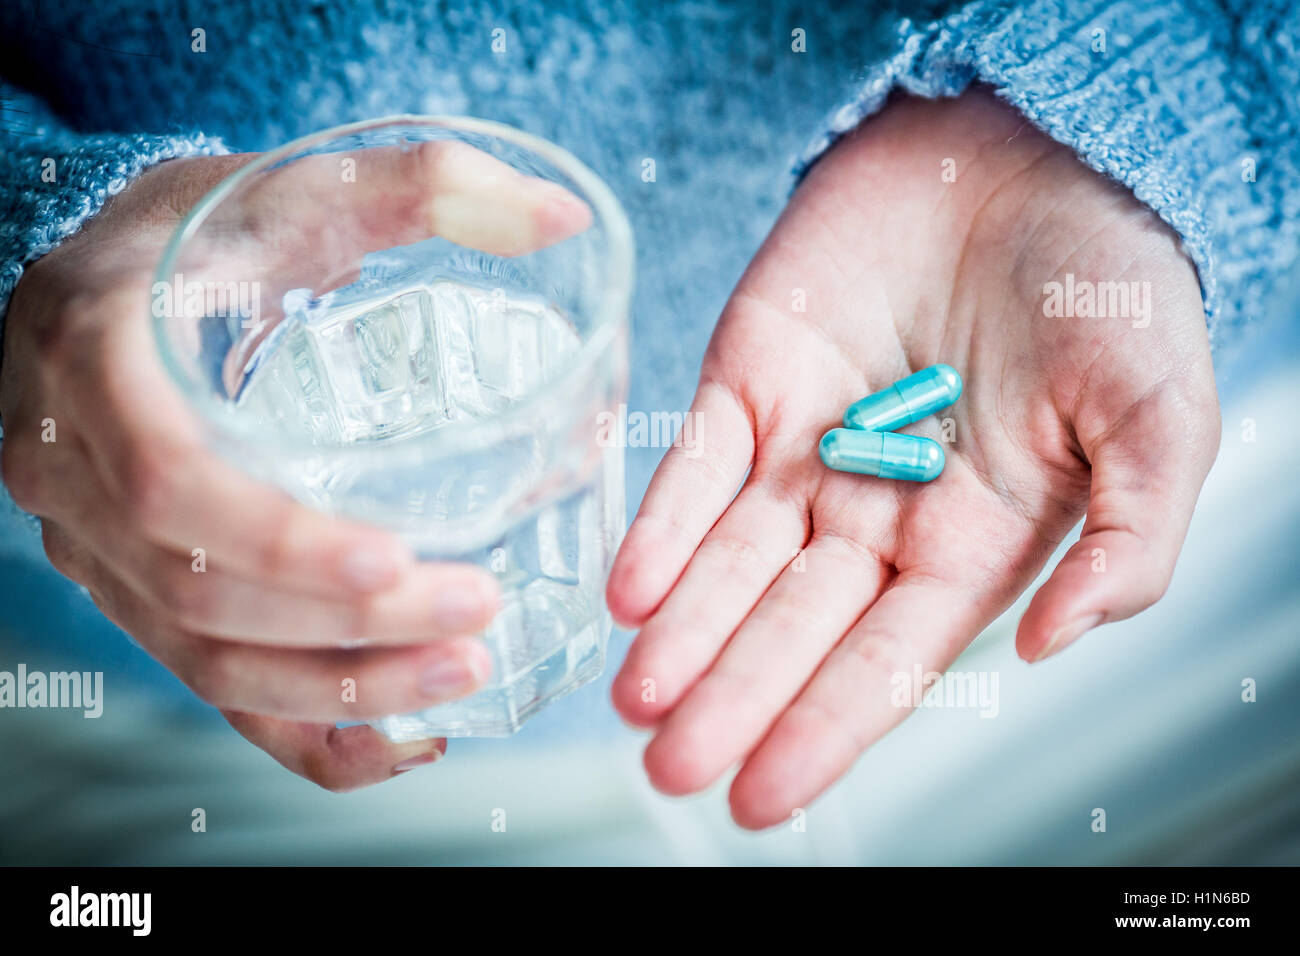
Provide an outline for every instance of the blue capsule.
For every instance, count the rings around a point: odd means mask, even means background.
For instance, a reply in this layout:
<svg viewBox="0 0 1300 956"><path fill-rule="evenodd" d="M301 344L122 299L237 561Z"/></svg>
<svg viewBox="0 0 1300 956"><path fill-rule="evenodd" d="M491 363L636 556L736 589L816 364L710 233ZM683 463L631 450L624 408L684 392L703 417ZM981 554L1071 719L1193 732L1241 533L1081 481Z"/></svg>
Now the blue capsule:
<svg viewBox="0 0 1300 956"><path fill-rule="evenodd" d="M962 379L955 369L945 364L937 364L921 370L895 383L888 388L865 397L849 407L844 416L845 428L879 431L892 431L919 420L952 404L960 397L962 390Z"/></svg>
<svg viewBox="0 0 1300 956"><path fill-rule="evenodd" d="M820 441L819 451L822 462L830 469L869 475L889 479L928 482L939 476L945 464L944 450L938 443L928 438L883 431L866 431L857 429L835 428L827 432Z"/></svg>

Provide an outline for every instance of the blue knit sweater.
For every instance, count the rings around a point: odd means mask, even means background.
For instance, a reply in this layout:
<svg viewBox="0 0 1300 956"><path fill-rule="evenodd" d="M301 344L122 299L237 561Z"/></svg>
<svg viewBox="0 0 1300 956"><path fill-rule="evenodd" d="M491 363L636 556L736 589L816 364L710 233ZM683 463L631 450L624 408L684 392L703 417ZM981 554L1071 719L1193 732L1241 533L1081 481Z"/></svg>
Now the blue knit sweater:
<svg viewBox="0 0 1300 956"><path fill-rule="evenodd" d="M478 114L511 122L555 139L592 164L628 203L645 244L638 315L647 339L658 338L669 316L690 314L702 337L713 307L778 207L789 156L806 167L832 140L878 109L896 86L926 96L955 96L975 79L990 83L1047 133L1076 149L1085 162L1126 184L1179 232L1198 267L1212 325L1219 334L1259 313L1278 273L1296 261L1300 232L1300 8L1287 0L1032 0L978 0L924 26L862 10L813 9L776 0L754 3L457 2L300 0L271 4L234 0L221 12L174 0L107 0L75 10L28 1L0 7L0 153L0 317L25 264L49 251L147 166L173 156L267 147L334 123L399 111ZM655 157L659 181L646 185L638 176L642 157ZM41 179L45 159L55 160L56 183ZM493 31L500 29L506 50L492 52Z"/></svg>
<svg viewBox="0 0 1300 956"><path fill-rule="evenodd" d="M943 14L941 3L911 4L913 20L863 9L767 0L746 3L463 0L442 5L418 0L285 0L277 4L232 0L217 12L189 0L101 0L77 10L24 0L0 8L0 318L24 267L66 238L144 168L172 156L267 148L328 125L396 112L465 113L501 120L553 139L576 153L608 181L630 212L639 240L632 406L673 410L687 407L712 322L800 172L836 138L878 109L896 87L925 96L954 96L975 80L989 83L1050 135L1074 148L1085 162L1130 187L1181 234L1198 270L1216 339L1259 314L1300 247L1300 9L1287 0L976 0ZM629 460L629 491L634 496L655 461ZM656 182L640 179L645 157L656 160ZM52 158L57 181L42 178Z"/></svg>

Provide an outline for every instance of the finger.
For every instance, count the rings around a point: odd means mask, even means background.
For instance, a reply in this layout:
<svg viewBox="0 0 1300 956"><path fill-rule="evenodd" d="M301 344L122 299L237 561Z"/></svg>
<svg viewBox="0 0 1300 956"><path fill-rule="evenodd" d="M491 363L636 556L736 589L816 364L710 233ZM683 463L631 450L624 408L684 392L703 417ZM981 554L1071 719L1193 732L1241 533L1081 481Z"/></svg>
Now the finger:
<svg viewBox="0 0 1300 956"><path fill-rule="evenodd" d="M644 756L650 781L663 792L680 795L707 788L755 746L820 663L887 585L893 569L873 554L839 535L816 535L796 562L784 571L728 643L721 656L664 721Z"/></svg>
<svg viewBox="0 0 1300 956"><path fill-rule="evenodd" d="M753 484L746 487L704 540L663 605L645 625L634 642L612 688L615 707L630 723L651 726L673 707L715 659L731 635L807 539L807 515L797 502L781 499L779 490Z"/></svg>
<svg viewBox="0 0 1300 956"><path fill-rule="evenodd" d="M215 212L186 255L215 268L225 259L242 260L271 274L276 288L310 287L319 291L335 283L340 275L353 273L366 253L414 243L435 236L494 255L516 257L559 242L590 227L593 215L586 203L556 182L523 174L510 165L460 141L439 140L407 145L311 156L256 174L238 203ZM255 244L244 248L230 237L248 235Z"/></svg>
<svg viewBox="0 0 1300 956"><path fill-rule="evenodd" d="M859 754L897 724L919 703L914 694L900 700L899 688L909 688L914 673L942 673L997 612L982 595L914 573L903 572L837 646L742 767L732 785L730 799L734 819L745 828L760 829L788 819L794 809L804 807L848 769Z"/></svg>
<svg viewBox="0 0 1300 956"><path fill-rule="evenodd" d="M288 721L235 711L223 711L223 715L235 730L290 771L334 792L345 792L378 783L417 767L435 762L446 754L447 741L442 738L397 744L367 725L338 728L331 725Z"/></svg>
<svg viewBox="0 0 1300 956"><path fill-rule="evenodd" d="M431 232L462 245L503 256L521 255L558 242L590 227L592 216L589 206L558 183L522 174L513 167L463 143L444 141L419 144L405 159L371 155L379 166L376 178L382 180L388 172L400 178L414 168L409 196L415 202L426 192L418 185L422 179L431 185L426 198Z"/></svg>
<svg viewBox="0 0 1300 956"><path fill-rule="evenodd" d="M341 206L357 214L349 240L355 254L407 244L435 235L494 255L517 256L542 248L588 228L592 212L584 202L558 183L526 174L478 149L454 140L437 140L401 147L362 150L353 154L318 156L283 168L289 183L263 178L258 187L285 197L292 206L277 220L301 223L306 234L317 235L336 222ZM343 157L355 160L355 182L344 182L339 169Z"/></svg>
<svg viewBox="0 0 1300 956"><path fill-rule="evenodd" d="M43 517L61 517L65 510L63 498L55 489L74 485L92 472L83 447L70 430L66 421L61 425L53 419L52 441L43 440L41 427L32 423L24 415L5 420L4 440L0 442L0 472L6 489L17 506L28 513Z"/></svg>
<svg viewBox="0 0 1300 956"><path fill-rule="evenodd" d="M196 570L197 559L148 546L130 574L119 567L126 582L176 625L201 636L292 648L315 648L407 645L475 634L491 624L497 588L474 566L442 563L419 564L410 570L394 587L378 594L360 596L349 602L331 601L313 596L279 592L210 567Z"/></svg>
<svg viewBox="0 0 1300 956"><path fill-rule="evenodd" d="M136 635L144 648L174 673L203 700L219 708L245 711L297 721L328 722L375 718L396 713L410 713L470 695L480 688L491 671L491 658L479 640L459 638L408 649L374 650L286 650L148 630Z"/></svg>
<svg viewBox="0 0 1300 956"><path fill-rule="evenodd" d="M715 383L703 382L689 412L693 432L689 446L685 440L671 448L656 471L637 514L616 557L607 587L607 601L614 619L627 628L638 626L654 613L702 541L735 496L754 454L753 424L731 391Z"/></svg>
<svg viewBox="0 0 1300 956"><path fill-rule="evenodd" d="M410 713L467 696L479 689L491 671L491 659L480 640L459 638L408 649L376 650L284 650L177 634L162 635L147 632L138 636L142 645L202 699L214 706L299 721L328 722L375 718L396 713Z"/></svg>
<svg viewBox="0 0 1300 956"><path fill-rule="evenodd" d="M292 647L345 647L406 644L476 633L487 627L494 616L499 588L490 574L469 564L423 563L412 566L393 587L375 594L345 595L339 600L268 588L263 582L242 579L210 561L202 549L185 554L144 541L119 509L101 507L106 495L93 471L74 463L84 459L75 435L62 440L59 452L40 450L49 457L43 470L43 494L53 503L43 511L58 521L60 535L70 533L161 616L183 629L201 635ZM57 464L55 455L69 459L72 464Z"/></svg>
<svg viewBox="0 0 1300 956"><path fill-rule="evenodd" d="M313 650L273 648L196 636L159 619L141 599L93 558L83 581L104 613L136 639L144 649L175 674L202 699L216 707L297 721L328 722L364 719L416 711L474 693L491 672L491 657L481 641L471 638L455 638L416 647L395 649Z"/></svg>
<svg viewBox="0 0 1300 956"><path fill-rule="evenodd" d="M1084 450L1092 464L1090 499L1082 534L1034 597L1019 625L1016 648L1023 659L1034 662L1057 653L1096 626L1130 617L1157 602L1167 589L1203 482L1217 452L1220 421L1216 406L1207 408L1204 401L1191 402L1179 392L1166 388L1147 396L1094 442L1083 437Z"/></svg>
<svg viewBox="0 0 1300 956"><path fill-rule="evenodd" d="M219 284L242 280L256 283L259 302L270 305L249 324L227 357L222 374L228 383L237 382L252 352L284 316L278 305L289 290L308 288L319 294L355 281L366 254L415 243L436 236L494 255L517 257L557 243L590 228L593 214L587 204L558 183L521 173L512 166L466 144L447 140L309 157L256 175L243 198L225 211L220 206L184 250L185 278Z"/></svg>
<svg viewBox="0 0 1300 956"><path fill-rule="evenodd" d="M60 373L85 438L89 455L122 516L148 540L187 554L202 547L212 562L245 579L260 581L270 588L292 590L328 597L379 591L394 585L414 562L409 550L396 536L361 523L320 513L293 501L283 491L248 477L220 460L204 447L198 428L158 364L147 329L140 323L122 322L78 354L84 357ZM105 303L105 307L123 310L136 301L130 297Z"/></svg>
<svg viewBox="0 0 1300 956"><path fill-rule="evenodd" d="M414 566L392 588L339 602L295 592L277 591L209 565L204 555L183 555L136 540L107 538L108 528L99 528L94 552L160 615L184 630L207 637L294 648L316 648L405 645L474 634L490 625L499 591L484 572L470 565L427 563Z"/></svg>

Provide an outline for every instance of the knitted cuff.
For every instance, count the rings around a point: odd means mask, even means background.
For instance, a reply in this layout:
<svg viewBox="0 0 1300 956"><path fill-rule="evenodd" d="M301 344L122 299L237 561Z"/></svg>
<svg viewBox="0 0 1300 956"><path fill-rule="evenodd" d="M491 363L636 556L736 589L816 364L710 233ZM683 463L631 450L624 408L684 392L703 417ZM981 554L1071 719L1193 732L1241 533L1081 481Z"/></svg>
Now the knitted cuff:
<svg viewBox="0 0 1300 956"><path fill-rule="evenodd" d="M7 156L0 171L0 333L10 297L26 265L45 254L74 233L113 196L150 167L168 159L196 155L212 155L227 152L219 140L202 135L80 135L61 133L44 137L39 129L36 137L19 139L15 134L0 138Z"/></svg>
<svg viewBox="0 0 1300 956"><path fill-rule="evenodd" d="M213 155L228 152L219 140L201 135L147 135L79 134L63 128L34 96L18 95L0 85L0 188L0 350L9 300L26 266L78 231L85 221L99 211L110 196L115 195L149 167L168 159L196 155ZM0 511L20 513L7 493L0 492ZM36 519L23 514L23 520L34 529L40 527Z"/></svg>

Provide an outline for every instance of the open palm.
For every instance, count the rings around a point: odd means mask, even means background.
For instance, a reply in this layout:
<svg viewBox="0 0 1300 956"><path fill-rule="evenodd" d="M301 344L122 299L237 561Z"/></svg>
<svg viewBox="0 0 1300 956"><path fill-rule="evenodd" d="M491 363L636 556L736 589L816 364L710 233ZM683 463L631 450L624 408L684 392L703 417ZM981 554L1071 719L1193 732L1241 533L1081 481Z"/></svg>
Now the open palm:
<svg viewBox="0 0 1300 956"><path fill-rule="evenodd" d="M1020 626L1017 648L1031 662L1061 649L1091 627L1130 616L1157 601L1167 585L1202 482L1218 448L1219 418L1202 305L1195 275L1172 233L1128 192L1101 177L985 92L975 90L952 102L898 101L832 149L806 178L734 292L713 336L693 405L695 444L671 450L661 465L610 575L608 598L616 620L641 629L614 686L614 703L628 721L656 729L645 758L652 783L669 794L702 790L739 763L730 799L735 820L750 828L774 825L818 795L910 710L891 694L894 674L942 672L984 627L1017 598L1086 510L1083 535L1035 597ZM935 361L956 366L967 386L957 405L907 430L946 441L947 465L939 479L923 486L828 471L817 457L818 440L853 401ZM1079 308L1061 315L1044 291L1059 281ZM1091 307L1074 293L1092 284L1104 291ZM1129 283L1130 301L1116 300L1114 283Z"/></svg>

